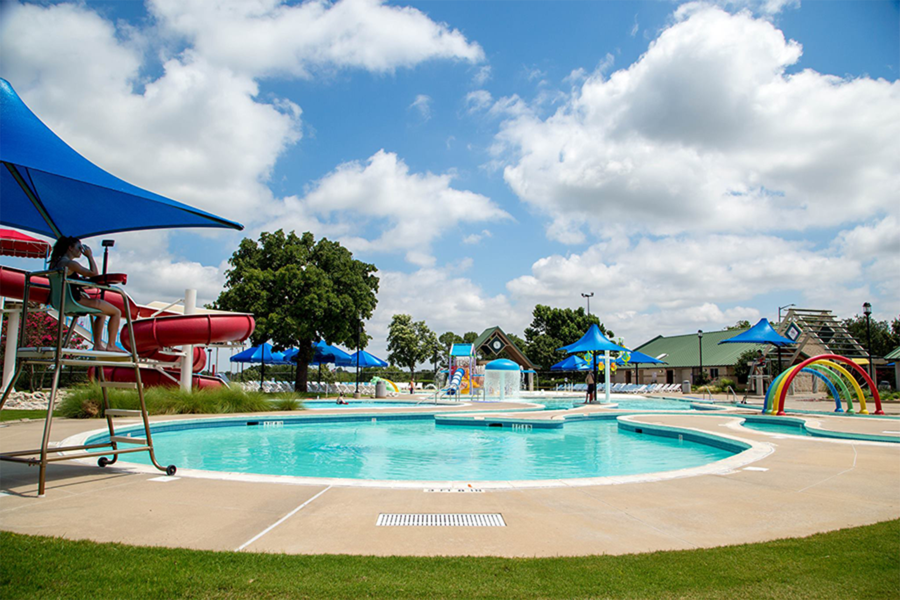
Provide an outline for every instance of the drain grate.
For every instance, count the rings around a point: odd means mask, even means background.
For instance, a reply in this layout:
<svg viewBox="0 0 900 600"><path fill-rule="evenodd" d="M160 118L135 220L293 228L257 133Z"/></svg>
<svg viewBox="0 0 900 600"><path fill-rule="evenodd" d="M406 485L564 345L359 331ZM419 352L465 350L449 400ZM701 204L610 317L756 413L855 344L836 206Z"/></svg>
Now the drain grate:
<svg viewBox="0 0 900 600"><path fill-rule="evenodd" d="M439 514L381 513L378 518L376 526L396 526L469 527L505 527L506 525L500 513L470 514Z"/></svg>

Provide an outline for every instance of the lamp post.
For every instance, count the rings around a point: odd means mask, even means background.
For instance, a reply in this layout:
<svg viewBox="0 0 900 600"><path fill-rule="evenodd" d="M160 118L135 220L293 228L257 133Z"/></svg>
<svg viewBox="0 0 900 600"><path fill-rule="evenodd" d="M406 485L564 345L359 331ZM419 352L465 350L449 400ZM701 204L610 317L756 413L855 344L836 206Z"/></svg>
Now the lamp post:
<svg viewBox="0 0 900 600"><path fill-rule="evenodd" d="M780 327L781 321L781 314L782 310L787 308L797 306L792 303L787 305L778 307L778 324ZM778 370L779 375L782 370L781 350L781 346L777 346Z"/></svg>
<svg viewBox="0 0 900 600"><path fill-rule="evenodd" d="M700 370L698 378L702 384L703 378L703 371L702 348L702 340L703 334L702 330L698 330L698 338L699 360L699 364L700 362L699 368Z"/></svg>
<svg viewBox="0 0 900 600"><path fill-rule="evenodd" d="M590 300L594 295L593 291L590 293L581 293L582 297L587 299L587 313L590 318Z"/></svg>
<svg viewBox="0 0 900 600"><path fill-rule="evenodd" d="M868 365L869 375L874 381L872 362L871 344L870 321L870 317L872 312L871 305L868 301L863 304L863 310L866 320L867 344Z"/></svg>

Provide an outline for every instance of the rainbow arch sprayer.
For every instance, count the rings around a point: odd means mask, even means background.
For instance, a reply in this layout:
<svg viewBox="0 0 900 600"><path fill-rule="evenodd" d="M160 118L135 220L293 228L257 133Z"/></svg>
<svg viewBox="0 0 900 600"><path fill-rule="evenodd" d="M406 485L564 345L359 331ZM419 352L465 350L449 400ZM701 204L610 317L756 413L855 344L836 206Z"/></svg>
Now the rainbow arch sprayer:
<svg viewBox="0 0 900 600"><path fill-rule="evenodd" d="M839 355L827 354L809 358L801 363L787 369L776 377L767 391L763 414L771 414L784 415L784 405L787 393L794 378L802 372L809 373L825 381L836 403L835 412L845 412L841 404L840 387L847 405L847 413L854 413L850 388L854 391L858 401L860 414L869 414L864 392L850 371L854 371L860 375L868 386L876 406L875 414L884 414L877 387L864 369L850 359ZM849 389L845 382L849 382Z"/></svg>

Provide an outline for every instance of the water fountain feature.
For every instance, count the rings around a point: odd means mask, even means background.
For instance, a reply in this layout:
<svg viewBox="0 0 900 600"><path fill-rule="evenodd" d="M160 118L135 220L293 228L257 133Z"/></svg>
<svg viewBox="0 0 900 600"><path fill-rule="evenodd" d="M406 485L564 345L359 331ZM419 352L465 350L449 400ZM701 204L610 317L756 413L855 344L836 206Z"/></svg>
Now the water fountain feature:
<svg viewBox="0 0 900 600"><path fill-rule="evenodd" d="M509 359L499 359L490 362L484 366L484 394L486 398L503 400L507 398L516 398L521 393L521 367Z"/></svg>

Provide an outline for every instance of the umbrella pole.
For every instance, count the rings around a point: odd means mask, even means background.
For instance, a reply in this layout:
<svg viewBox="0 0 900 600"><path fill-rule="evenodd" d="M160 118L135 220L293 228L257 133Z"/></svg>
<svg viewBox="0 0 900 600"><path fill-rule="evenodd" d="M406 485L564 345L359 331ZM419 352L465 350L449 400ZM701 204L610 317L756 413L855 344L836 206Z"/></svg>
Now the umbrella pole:
<svg viewBox="0 0 900 600"><path fill-rule="evenodd" d="M356 367L356 384L354 398L360 398L359 386L360 372L360 357L361 327L361 320L358 321L357 340Z"/></svg>
<svg viewBox="0 0 900 600"><path fill-rule="evenodd" d="M261 367L260 374L261 372L260 385L260 389L261 393L263 391L264 373L264 348L263 350L263 354L261 362Z"/></svg>
<svg viewBox="0 0 900 600"><path fill-rule="evenodd" d="M608 350L604 351L605 375L605 402L608 403L610 402L610 354Z"/></svg>

